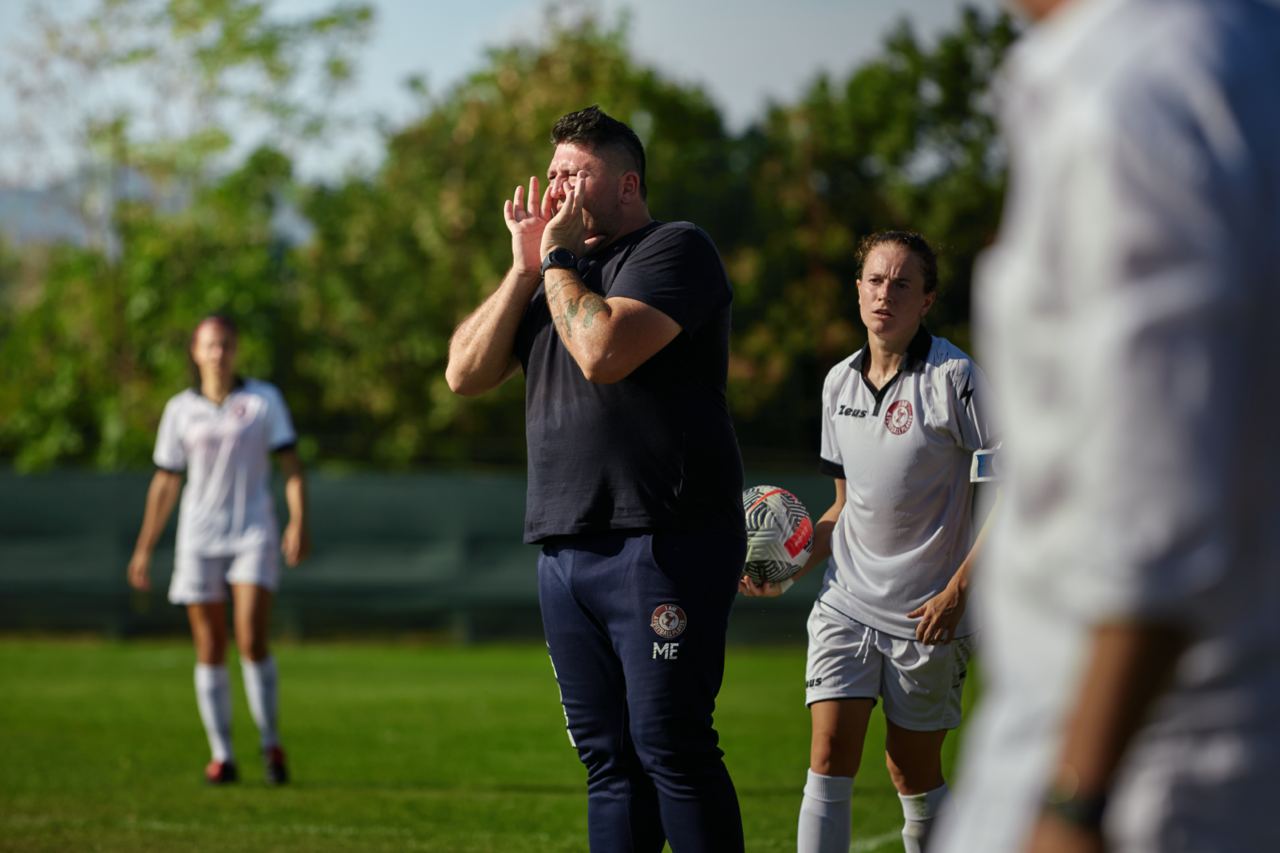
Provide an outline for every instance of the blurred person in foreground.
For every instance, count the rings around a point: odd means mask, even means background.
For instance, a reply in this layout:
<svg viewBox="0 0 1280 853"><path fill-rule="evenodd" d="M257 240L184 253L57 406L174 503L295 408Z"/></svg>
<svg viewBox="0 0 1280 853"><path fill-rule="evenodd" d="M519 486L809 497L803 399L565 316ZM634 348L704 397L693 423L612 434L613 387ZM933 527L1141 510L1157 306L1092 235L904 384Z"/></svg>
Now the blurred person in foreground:
<svg viewBox="0 0 1280 853"><path fill-rule="evenodd" d="M1005 434L1004 507L976 599L984 635L986 692L966 741L956 792L939 833L940 853L1087 851L1256 853L1280 849L1280 823L1273 814L1280 741L1280 447L1277 443L1280 281L1280 7L1245 0L1023 0L1036 23L1008 61L1003 115L1013 163L1001 234L980 269L977 317Z"/></svg>
<svg viewBox="0 0 1280 853"><path fill-rule="evenodd" d="M811 714L810 762L797 825L798 853L848 853L851 837L851 800L872 710L881 700L886 721L885 761L904 812L903 843L906 853L921 853L947 790L940 753L948 732L959 726L973 627L966 610L971 570L983 539L973 533L974 489L969 483L972 454L995 444L986 381L976 363L946 339L931 335L922 323L938 294L937 256L926 240L915 232L887 231L866 236L859 247L858 304L868 343L828 371L822 397L821 471L833 479L835 499L816 525L813 552L797 578L832 557L809 617L805 699ZM751 597L780 595L791 582L758 584L744 576L740 590Z"/></svg>
<svg viewBox="0 0 1280 853"><path fill-rule="evenodd" d="M593 107L561 117L552 131L553 151L543 194L535 176L506 203L504 216L512 237L513 265L499 286L456 330L450 345L447 381L457 394L478 394L498 386L522 367L525 375L528 484L524 540L542 545L537 571L544 630L560 691L570 739L587 769L588 827L592 851L660 851L666 839L676 853L743 850L742 829L736 793L722 759L711 717L723 674L727 622L745 555L741 460L725 396L732 291L713 241L692 223L654 221L647 208L644 149L631 128Z"/></svg>
<svg viewBox="0 0 1280 853"><path fill-rule="evenodd" d="M238 781L238 770L232 747L230 685L225 661L228 636L226 605L228 586L233 600L235 633L246 696L259 733L268 784L288 782L286 759L277 734L278 682L276 665L268 647L269 619L279 573L279 552L290 566L298 564L309 551L303 471L294 447L297 438L280 390L267 382L239 377L235 371L237 333L233 322L217 314L202 320L193 332L190 351L197 382L168 401L159 427L154 456L156 470L147 495L143 522L128 569L128 580L136 589L149 590L151 557L181 492L174 568L169 589L169 601L186 607L196 652L195 685L197 704L213 756L205 770L206 782L217 785ZM270 458L273 454L284 475L289 522L281 538L270 488Z"/></svg>

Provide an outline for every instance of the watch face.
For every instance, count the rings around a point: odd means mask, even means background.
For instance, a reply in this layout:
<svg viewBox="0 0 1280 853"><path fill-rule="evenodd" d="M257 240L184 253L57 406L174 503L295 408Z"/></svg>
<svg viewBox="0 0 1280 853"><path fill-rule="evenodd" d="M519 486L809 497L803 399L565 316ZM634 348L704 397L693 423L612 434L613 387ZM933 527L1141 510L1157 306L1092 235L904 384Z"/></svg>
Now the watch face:
<svg viewBox="0 0 1280 853"><path fill-rule="evenodd" d="M577 258L575 254L571 251L561 247L552 250L546 257L543 262L542 267L544 274L547 269L556 268L564 268L571 269L576 268Z"/></svg>

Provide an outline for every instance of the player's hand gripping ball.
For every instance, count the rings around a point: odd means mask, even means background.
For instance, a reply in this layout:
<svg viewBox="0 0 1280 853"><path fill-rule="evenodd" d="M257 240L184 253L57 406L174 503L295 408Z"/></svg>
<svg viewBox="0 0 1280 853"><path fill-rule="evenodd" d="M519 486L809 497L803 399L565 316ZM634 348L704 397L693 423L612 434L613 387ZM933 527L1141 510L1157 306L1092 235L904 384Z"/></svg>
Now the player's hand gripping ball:
<svg viewBox="0 0 1280 853"><path fill-rule="evenodd" d="M811 553L813 544L813 525L804 504L789 491L775 486L761 485L744 490L743 501L746 523L747 549L744 574L759 584L766 582L779 583L789 579L804 566Z"/></svg>

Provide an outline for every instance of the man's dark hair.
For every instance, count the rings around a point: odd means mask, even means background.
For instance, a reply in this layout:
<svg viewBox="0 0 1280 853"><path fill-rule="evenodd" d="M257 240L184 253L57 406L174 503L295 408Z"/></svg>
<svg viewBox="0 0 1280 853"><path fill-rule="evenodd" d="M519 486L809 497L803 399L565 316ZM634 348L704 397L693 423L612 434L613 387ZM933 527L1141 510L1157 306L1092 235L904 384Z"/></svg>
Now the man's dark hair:
<svg viewBox="0 0 1280 853"><path fill-rule="evenodd" d="M599 154L606 148L621 152L630 162L630 168L638 173L641 198L647 198L647 189L645 175L645 153L639 138L630 127L606 114L596 104L584 109L567 114L559 119L553 127L551 135L553 144L558 145L564 143L580 145Z"/></svg>
<svg viewBox="0 0 1280 853"><path fill-rule="evenodd" d="M857 257L860 278L862 268L872 250L880 245L888 243L902 246L912 253L921 264L924 280L924 293L934 292L938 286L938 269L936 252L922 235L916 232L897 230L889 230L875 233L864 237L858 248Z"/></svg>

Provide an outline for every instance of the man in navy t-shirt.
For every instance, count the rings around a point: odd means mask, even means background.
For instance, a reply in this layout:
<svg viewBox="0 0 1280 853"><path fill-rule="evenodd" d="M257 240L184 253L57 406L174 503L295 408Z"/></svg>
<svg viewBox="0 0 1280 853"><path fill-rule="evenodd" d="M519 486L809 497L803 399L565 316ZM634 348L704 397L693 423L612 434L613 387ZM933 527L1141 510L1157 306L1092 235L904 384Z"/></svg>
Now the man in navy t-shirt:
<svg viewBox="0 0 1280 853"><path fill-rule="evenodd" d="M512 236L513 266L495 292L458 327L451 342L447 378L454 392L472 396L496 387L522 367L526 376L526 426L529 456L525 541L543 545L538 568L544 630L560 687L570 739L587 768L589 834L592 850L659 851L667 840L674 851L742 850L742 829L736 794L721 757L711 716L723 673L726 626L745 552L741 460L725 397L732 290L710 237L691 223L657 223L647 212L644 150L632 129L592 107L561 117L552 132L555 149L542 194L535 176L506 203L504 216Z"/></svg>

